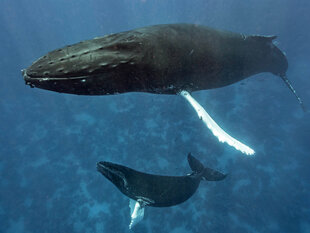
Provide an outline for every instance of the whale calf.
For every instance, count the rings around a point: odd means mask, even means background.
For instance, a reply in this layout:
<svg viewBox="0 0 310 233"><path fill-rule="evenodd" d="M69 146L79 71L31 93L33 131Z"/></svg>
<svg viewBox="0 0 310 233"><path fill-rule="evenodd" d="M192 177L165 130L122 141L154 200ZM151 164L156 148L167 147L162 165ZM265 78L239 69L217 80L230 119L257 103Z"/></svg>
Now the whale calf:
<svg viewBox="0 0 310 233"><path fill-rule="evenodd" d="M226 175L212 169L204 167L195 157L188 153L188 161L192 170L191 174L184 176L165 176L143 173L124 166L108 162L97 162L97 170L110 181L125 195L130 198L131 218L130 228L143 219L145 206L160 207L167 207L177 205L182 203L189 199L196 191L200 184L201 180L214 181L219 181L224 179Z"/></svg>
<svg viewBox="0 0 310 233"><path fill-rule="evenodd" d="M209 27L190 24L165 24L145 27L92 39L52 51L40 58L22 72L26 84L30 86L63 93L82 95L107 95L130 92L145 92L157 94L180 94L194 107L198 115L218 138L246 154L255 154L253 150L225 133L205 111L201 106L196 104L192 101L190 93L194 91L223 87L237 82L253 75L264 72L269 72L282 78L303 107L302 101L293 88L286 76L288 65L286 57L282 51L272 42L277 36L269 36L247 35L214 29Z"/></svg>

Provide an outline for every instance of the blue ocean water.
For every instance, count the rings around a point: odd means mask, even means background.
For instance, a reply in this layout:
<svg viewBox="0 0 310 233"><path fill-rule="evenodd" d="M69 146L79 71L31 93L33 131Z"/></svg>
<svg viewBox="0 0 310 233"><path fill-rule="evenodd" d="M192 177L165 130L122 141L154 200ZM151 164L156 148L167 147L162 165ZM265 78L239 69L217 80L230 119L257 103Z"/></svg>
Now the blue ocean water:
<svg viewBox="0 0 310 233"><path fill-rule="evenodd" d="M230 174L223 182L202 182L196 194L188 201L180 205L168 208L146 208L145 219L132 230L138 232L202 233L207 232L251 232L310 233L310 123L309 113L303 113L295 98L279 78L267 73L260 74L230 86L218 89L196 92L192 94L224 129L256 150L255 157L248 157L220 142L206 129L185 100L179 96L171 96L133 93L111 96L78 96L55 93L25 86L20 70L27 67L36 59L53 49L95 37L148 25L179 22L194 23L247 34L277 35L277 45L286 53L289 64L288 76L305 103L310 109L310 59L309 0L215 0L173 0L169 1L151 0L88 0L47 0L43 1L27 0L1 0L0 5L0 159L0 233L81 232L129 232L128 227L130 220L128 198L123 195L106 179L96 171L96 162L103 160L119 163L138 170L156 174L183 175L191 172L185 156L191 151L204 165Z"/></svg>

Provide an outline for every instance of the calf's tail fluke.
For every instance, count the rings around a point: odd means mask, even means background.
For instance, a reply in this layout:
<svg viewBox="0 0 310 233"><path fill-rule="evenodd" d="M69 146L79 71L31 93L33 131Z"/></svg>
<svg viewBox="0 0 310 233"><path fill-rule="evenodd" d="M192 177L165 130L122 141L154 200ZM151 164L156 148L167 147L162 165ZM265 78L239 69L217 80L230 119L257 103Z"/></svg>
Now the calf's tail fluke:
<svg viewBox="0 0 310 233"><path fill-rule="evenodd" d="M280 76L285 83L295 96L297 99L304 112L306 112L307 111L305 107L301 98L300 98L295 90L291 84L289 80L285 74L284 75L280 75Z"/></svg>

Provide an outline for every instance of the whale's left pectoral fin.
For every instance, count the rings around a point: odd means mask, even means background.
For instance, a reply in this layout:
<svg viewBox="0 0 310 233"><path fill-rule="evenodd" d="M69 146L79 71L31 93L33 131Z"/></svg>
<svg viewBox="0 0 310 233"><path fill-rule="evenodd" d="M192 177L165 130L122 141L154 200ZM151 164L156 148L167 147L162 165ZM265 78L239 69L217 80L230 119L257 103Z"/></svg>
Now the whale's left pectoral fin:
<svg viewBox="0 0 310 233"><path fill-rule="evenodd" d="M131 221L129 225L129 229L131 229L139 222L143 219L144 215L144 208L145 206L137 201L130 199L129 204L131 217Z"/></svg>
<svg viewBox="0 0 310 233"><path fill-rule="evenodd" d="M195 110L196 111L198 116L206 125L211 131L219 140L221 142L225 142L231 146L245 154L249 155L253 155L255 153L253 149L242 143L228 134L218 125L198 102L191 96L189 92L185 91L181 91L179 94L185 98L191 105Z"/></svg>

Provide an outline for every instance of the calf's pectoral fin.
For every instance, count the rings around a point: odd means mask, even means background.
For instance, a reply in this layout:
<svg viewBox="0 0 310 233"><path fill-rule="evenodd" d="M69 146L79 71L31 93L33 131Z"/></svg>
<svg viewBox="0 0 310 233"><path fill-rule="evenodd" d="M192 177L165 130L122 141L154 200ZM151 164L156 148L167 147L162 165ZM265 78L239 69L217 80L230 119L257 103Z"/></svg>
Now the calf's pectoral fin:
<svg viewBox="0 0 310 233"><path fill-rule="evenodd" d="M190 153L189 153L187 158L188 160L189 165L193 172L197 172L198 173L202 172L204 168L203 164Z"/></svg>
<svg viewBox="0 0 310 233"><path fill-rule="evenodd" d="M144 215L144 205L138 201L136 201L132 199L129 200L130 213L131 217L131 221L129 225L129 229L131 229L139 222L143 219Z"/></svg>

